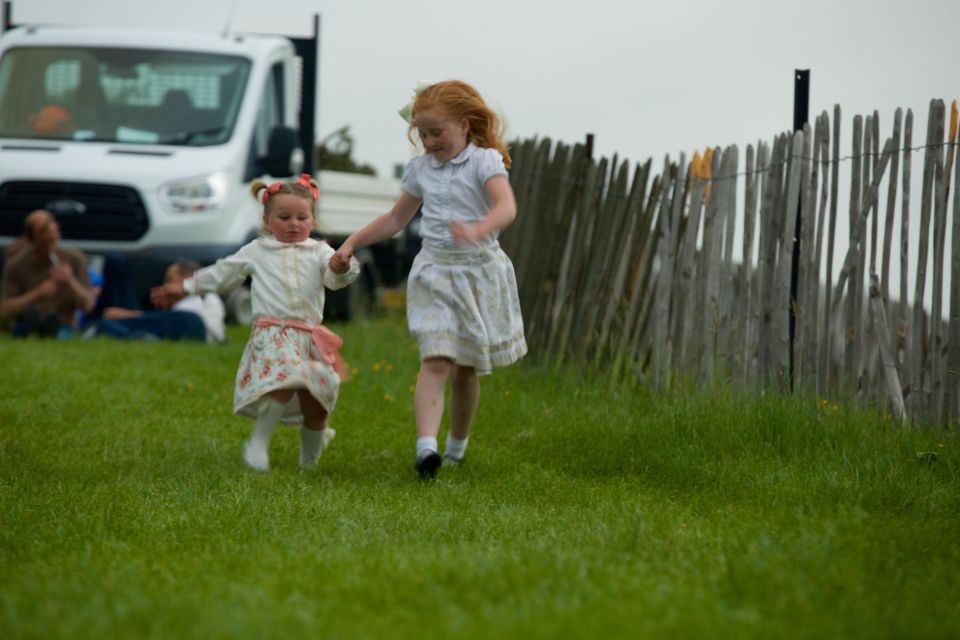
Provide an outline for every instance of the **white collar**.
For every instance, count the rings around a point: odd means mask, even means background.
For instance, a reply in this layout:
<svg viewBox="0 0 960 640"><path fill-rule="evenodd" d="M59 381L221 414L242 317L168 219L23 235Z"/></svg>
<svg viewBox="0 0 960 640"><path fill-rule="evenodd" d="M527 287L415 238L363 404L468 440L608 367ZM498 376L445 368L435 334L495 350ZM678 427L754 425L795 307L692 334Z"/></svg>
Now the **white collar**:
<svg viewBox="0 0 960 640"><path fill-rule="evenodd" d="M467 161L474 153L477 149L477 146L470 141L465 148L456 156L447 161L442 162L438 160L432 155L428 156L429 158L431 168L439 168L448 163L453 164L461 164Z"/></svg>
<svg viewBox="0 0 960 640"><path fill-rule="evenodd" d="M312 247L320 243L316 240L309 237L305 241L294 243L289 243L278 241L273 237L268 235L259 238L259 241L264 247L273 249L284 248L290 246L303 247L305 248Z"/></svg>

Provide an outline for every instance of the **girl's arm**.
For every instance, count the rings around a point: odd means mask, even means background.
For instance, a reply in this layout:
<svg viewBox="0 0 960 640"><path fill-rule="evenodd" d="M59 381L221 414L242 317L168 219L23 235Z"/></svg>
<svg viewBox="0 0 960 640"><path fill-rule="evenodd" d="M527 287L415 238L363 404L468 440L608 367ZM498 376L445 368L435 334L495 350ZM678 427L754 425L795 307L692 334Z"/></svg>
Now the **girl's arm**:
<svg viewBox="0 0 960 640"><path fill-rule="evenodd" d="M168 283L151 289L151 303L160 308L168 308L187 295L213 292L220 293L228 291L243 283L251 271L252 255L258 245L258 241L254 240L234 254L219 260L214 264L196 271L193 276L180 282Z"/></svg>
<svg viewBox="0 0 960 640"><path fill-rule="evenodd" d="M508 227L514 220L516 216L516 204L514 194L508 178L503 175L496 175L486 181L485 187L492 204L486 215L478 221L467 223L453 220L450 224L451 233L455 242L459 244L472 244L492 233Z"/></svg>
<svg viewBox="0 0 960 640"><path fill-rule="evenodd" d="M337 273L329 266L334 254L332 248L326 247L330 257L325 264L321 265L323 285L329 289L336 290L345 287L354 281L360 273L361 267L359 260L355 257L349 258L349 267L344 273Z"/></svg>
<svg viewBox="0 0 960 640"><path fill-rule="evenodd" d="M403 191L391 210L379 216L362 228L351 235L332 256L329 262L329 267L334 273L341 274L346 272L350 266L350 260L355 250L392 237L401 231L412 220L422 201Z"/></svg>

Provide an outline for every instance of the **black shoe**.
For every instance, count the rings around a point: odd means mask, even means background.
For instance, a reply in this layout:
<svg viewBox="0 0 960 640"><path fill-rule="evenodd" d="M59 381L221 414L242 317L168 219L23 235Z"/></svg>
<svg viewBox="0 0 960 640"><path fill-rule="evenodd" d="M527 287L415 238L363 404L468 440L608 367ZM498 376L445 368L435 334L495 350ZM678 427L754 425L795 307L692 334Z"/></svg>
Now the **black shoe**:
<svg viewBox="0 0 960 640"><path fill-rule="evenodd" d="M435 452L430 452L417 460L415 466L421 480L435 479L438 468L442 465L442 460L439 454Z"/></svg>

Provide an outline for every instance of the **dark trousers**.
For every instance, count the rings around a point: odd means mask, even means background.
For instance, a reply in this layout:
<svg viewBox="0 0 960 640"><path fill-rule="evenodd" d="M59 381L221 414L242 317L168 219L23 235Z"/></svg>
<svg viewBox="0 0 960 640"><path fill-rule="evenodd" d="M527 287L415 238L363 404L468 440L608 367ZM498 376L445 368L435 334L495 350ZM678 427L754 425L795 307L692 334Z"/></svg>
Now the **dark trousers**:
<svg viewBox="0 0 960 640"><path fill-rule="evenodd" d="M30 336L48 337L52 338L59 337L66 337L73 333L73 327L61 324L58 314L49 314L43 313L34 308L25 311L15 322L12 331L12 336L22 338Z"/></svg>
<svg viewBox="0 0 960 640"><path fill-rule="evenodd" d="M194 313L185 311L171 311L161 310L148 312L138 317L110 320L102 320L97 324L96 335L112 337L122 339L144 339L189 340L206 341L206 328L200 316Z"/></svg>

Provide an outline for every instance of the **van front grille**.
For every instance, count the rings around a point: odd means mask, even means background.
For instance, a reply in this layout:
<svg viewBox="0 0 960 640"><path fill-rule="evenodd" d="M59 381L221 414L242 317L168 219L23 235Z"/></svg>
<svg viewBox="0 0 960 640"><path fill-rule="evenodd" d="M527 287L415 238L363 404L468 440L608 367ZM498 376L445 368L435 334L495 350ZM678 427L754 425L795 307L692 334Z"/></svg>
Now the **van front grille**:
<svg viewBox="0 0 960 640"><path fill-rule="evenodd" d="M61 226L62 238L71 240L124 241L135 241L143 237L149 228L149 218L139 193L133 188L118 185L86 183L42 181L10 181L0 185L0 236L17 236L22 233L24 217L36 209L48 209L56 216Z"/></svg>

